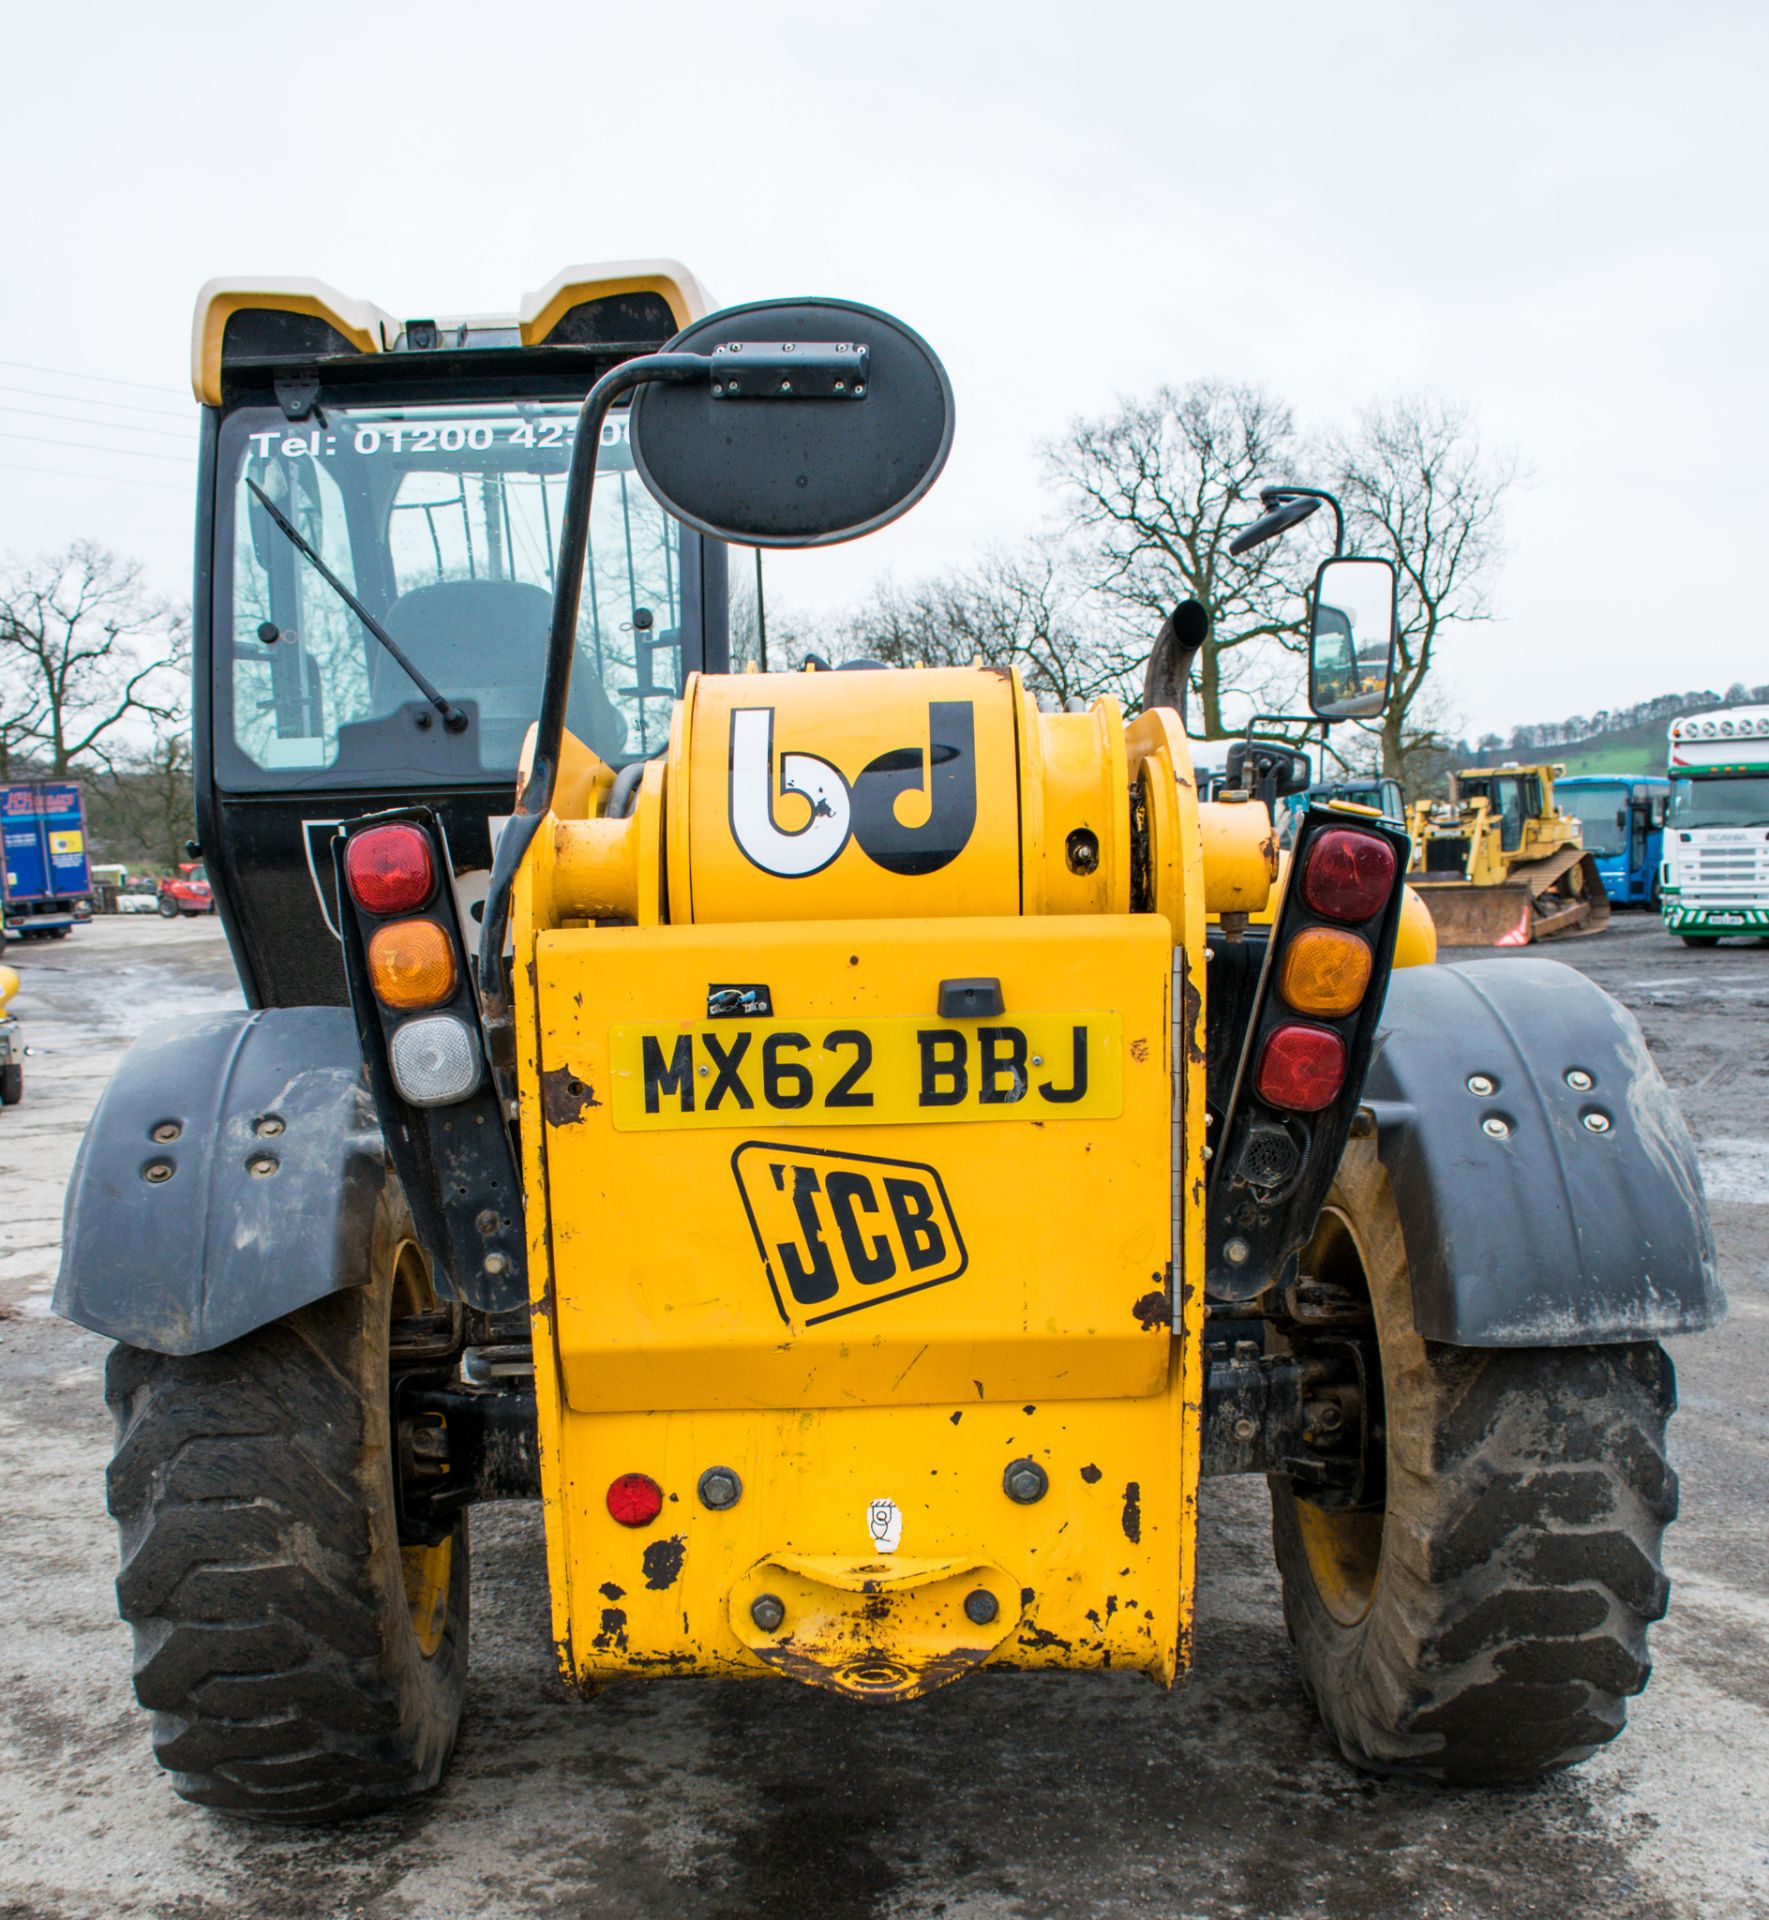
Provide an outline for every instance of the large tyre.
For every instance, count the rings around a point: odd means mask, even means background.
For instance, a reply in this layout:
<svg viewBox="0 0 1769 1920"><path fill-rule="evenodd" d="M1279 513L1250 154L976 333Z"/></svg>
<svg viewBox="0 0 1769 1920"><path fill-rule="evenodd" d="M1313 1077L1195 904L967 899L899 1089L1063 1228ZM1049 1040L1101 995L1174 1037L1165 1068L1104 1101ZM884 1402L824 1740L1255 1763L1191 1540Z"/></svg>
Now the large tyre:
<svg viewBox="0 0 1769 1920"><path fill-rule="evenodd" d="M1718 945L1720 936L1708 934L1695 934L1684 933L1679 936L1686 946L1698 948L1713 947Z"/></svg>
<svg viewBox="0 0 1769 1920"><path fill-rule="evenodd" d="M388 1195L377 1212L366 1280L212 1353L173 1358L119 1345L108 1362L106 1391L118 1432L107 1488L120 1533L119 1609L135 1631L135 1693L152 1715L153 1748L183 1798L233 1813L286 1822L329 1821L385 1808L436 1786L448 1761L460 1718L468 1657L468 1538L464 1517L438 1547L402 1547L397 1533L389 1420L389 1321L430 1305L428 1282L402 1201Z"/></svg>
<svg viewBox="0 0 1769 1920"><path fill-rule="evenodd" d="M160 916L170 919L178 918L179 908L176 900L167 895L161 895L158 900L157 910Z"/></svg>
<svg viewBox="0 0 1769 1920"><path fill-rule="evenodd" d="M23 1072L21 1063L14 1062L0 1066L0 1105L13 1106L21 1103L23 1095Z"/></svg>
<svg viewBox="0 0 1769 1920"><path fill-rule="evenodd" d="M1660 1545L1678 1502L1664 1439L1676 1396L1671 1361L1656 1344L1485 1351L1428 1344L1414 1332L1409 1273L1392 1195L1371 1141L1353 1141L1304 1265L1346 1287L1367 1286L1379 1347L1386 1440L1385 1506L1376 1513L1331 1513L1298 1498L1287 1479L1270 1483L1286 1619L1308 1694L1346 1757L1358 1768L1460 1784L1517 1783L1578 1762L1622 1730L1626 1698L1642 1690L1650 1671L1645 1637L1669 1598Z"/></svg>

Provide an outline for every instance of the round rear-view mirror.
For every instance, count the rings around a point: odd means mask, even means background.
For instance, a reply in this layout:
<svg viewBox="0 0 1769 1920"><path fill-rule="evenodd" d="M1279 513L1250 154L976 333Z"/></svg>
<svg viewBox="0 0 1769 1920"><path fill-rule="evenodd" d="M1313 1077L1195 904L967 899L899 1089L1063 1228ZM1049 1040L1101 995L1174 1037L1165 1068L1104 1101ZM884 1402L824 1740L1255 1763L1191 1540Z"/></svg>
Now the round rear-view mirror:
<svg viewBox="0 0 1769 1920"><path fill-rule="evenodd" d="M711 314L677 335L663 351L712 355L712 378L687 384L654 382L639 389L631 405L629 432L634 462L646 486L668 512L706 535L737 544L776 548L818 546L852 539L886 525L926 494L946 462L954 429L951 383L931 347L900 321L874 309L826 298L760 302Z"/></svg>

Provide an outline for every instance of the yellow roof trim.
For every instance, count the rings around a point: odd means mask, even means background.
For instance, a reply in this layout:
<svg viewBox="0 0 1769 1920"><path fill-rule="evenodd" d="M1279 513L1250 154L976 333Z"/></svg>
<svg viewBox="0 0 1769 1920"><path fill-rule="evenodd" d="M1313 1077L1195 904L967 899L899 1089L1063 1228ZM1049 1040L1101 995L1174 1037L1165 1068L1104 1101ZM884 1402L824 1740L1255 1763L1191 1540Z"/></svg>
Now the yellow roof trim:
<svg viewBox="0 0 1769 1920"><path fill-rule="evenodd" d="M235 313L249 308L284 311L323 319L362 352L381 352L384 346L383 325L392 326L391 317L370 302L354 299L312 278L267 277L249 282L214 279L204 284L197 298L192 343L192 383L198 402L212 406L221 405L221 350L227 321Z"/></svg>
<svg viewBox="0 0 1769 1920"><path fill-rule="evenodd" d="M523 295L517 314L521 343L526 347L540 344L571 308L587 301L634 292L653 292L665 299L679 329L711 312L712 304L704 288L681 262L659 258L568 266L539 289Z"/></svg>

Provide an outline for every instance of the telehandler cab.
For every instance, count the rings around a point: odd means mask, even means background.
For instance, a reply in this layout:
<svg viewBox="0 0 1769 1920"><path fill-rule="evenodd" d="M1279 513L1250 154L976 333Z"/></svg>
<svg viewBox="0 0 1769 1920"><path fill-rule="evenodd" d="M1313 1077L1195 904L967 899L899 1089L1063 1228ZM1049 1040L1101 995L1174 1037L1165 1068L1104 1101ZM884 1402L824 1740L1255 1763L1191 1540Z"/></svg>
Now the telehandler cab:
<svg viewBox="0 0 1769 1920"><path fill-rule="evenodd" d="M727 613L728 546L804 547L882 527L935 481L953 434L946 374L915 333L871 309L810 299L709 312L690 275L654 261L564 274L508 320L403 322L307 282L207 287L198 308L197 761L201 844L251 1010L165 1023L139 1040L99 1104L71 1184L58 1309L110 1338L119 1588L158 1758L188 1799L272 1820L326 1820L399 1802L442 1778L463 1708L473 1505L540 1497L560 1671L577 1688L656 1675L783 1675L865 1703L906 1702L983 1665L1181 1673L1191 1649L1199 1479L1268 1475L1287 1617L1307 1689L1355 1765L1452 1781L1513 1781L1574 1762L1617 1733L1667 1596L1659 1545L1676 1500L1663 1442L1674 1391L1660 1336L1712 1325L1724 1310L1692 1143L1628 1013L1553 962L1438 968L1396 824L1355 805L1310 806L1282 871L1270 810L1245 784L1201 805L1174 707L1047 712L1004 670L734 672ZM1381 705L1395 589L1383 563L1335 555L1317 577L1316 711L1328 720ZM1171 686L1206 639L1195 607L1163 630ZM1278 534L1325 498L1286 489L1247 537Z"/></svg>

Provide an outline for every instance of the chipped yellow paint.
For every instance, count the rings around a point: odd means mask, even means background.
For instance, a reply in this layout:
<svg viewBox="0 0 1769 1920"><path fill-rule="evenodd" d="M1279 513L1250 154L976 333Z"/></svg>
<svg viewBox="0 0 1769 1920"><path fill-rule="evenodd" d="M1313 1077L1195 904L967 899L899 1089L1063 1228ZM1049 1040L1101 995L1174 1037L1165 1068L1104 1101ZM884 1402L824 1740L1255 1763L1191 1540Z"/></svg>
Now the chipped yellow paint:
<svg viewBox="0 0 1769 1920"><path fill-rule="evenodd" d="M1034 1668L1130 1667L1169 1683L1190 1654L1201 1399L1205 863L1185 738L1158 712L1123 728L1108 702L1083 715L1039 715L1015 677L977 668L908 674L697 677L677 708L668 756L647 772L629 833L573 832L600 815L604 785L578 770L574 812L538 835L516 885L518 1059L549 1574L562 1669L577 1684L647 1672L786 1673L862 1699L908 1698L983 1662ZM731 820L733 713L771 707L769 756L816 756L850 795L874 760L929 774L935 701L970 704L978 775L973 832L934 872L891 871L851 841L799 878L760 871L734 842ZM1018 1064L1010 1030L1023 1015L1025 1085L994 1114L936 1127L900 1111L857 1125L829 1106L829 1075L791 1076L798 1048L775 1047L773 1096L759 1067L770 1035L831 1041L849 1023L912 1021L949 1064L951 1034L965 1037L968 1063ZM651 1094L697 1116L745 1026L743 1127L616 1127L613 1073L646 1073L642 1033L660 1040ZM1038 1090L1065 1091L1051 1038L1103 1012L1115 1017L1122 1100L1068 1117ZM997 977L1006 1009L993 1021L938 1019L940 980ZM656 1479L665 1503L653 1525L629 1530L606 1511L608 1484L627 1472ZM718 982L765 983L774 1004L765 1020L705 1022L707 989ZM1131 912L1131 785L1150 825L1150 868ZM741 1480L737 1503L709 1509L696 1490L713 1466ZM1044 1496L1019 1505L1003 1482L1016 1460L1043 1471ZM812 814L769 779L778 831L801 831ZM611 881L656 909L603 926ZM930 815L911 778L896 823L910 833ZM751 1616L762 1593L783 1603L778 1631ZM962 1604L981 1587L998 1603L982 1624ZM642 1039L617 1060L619 1028Z"/></svg>

